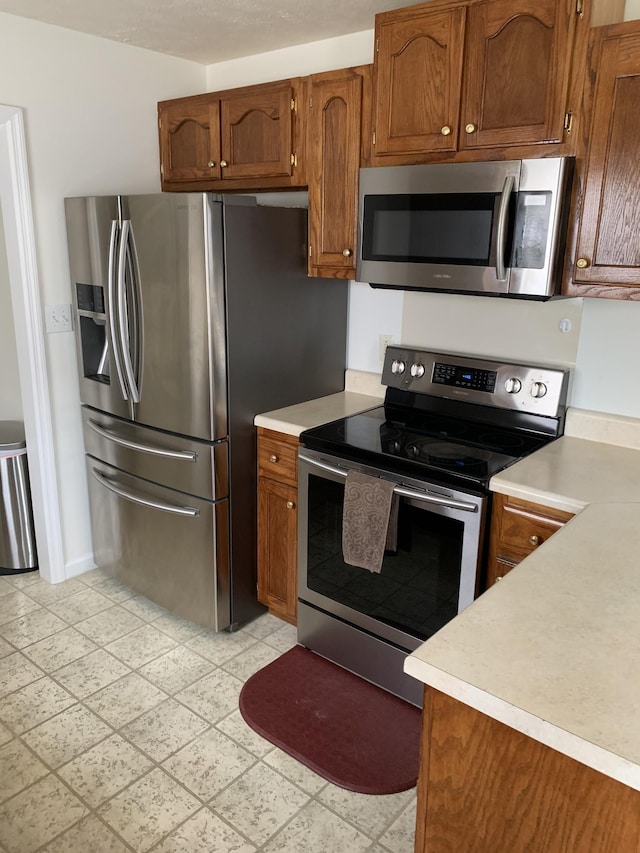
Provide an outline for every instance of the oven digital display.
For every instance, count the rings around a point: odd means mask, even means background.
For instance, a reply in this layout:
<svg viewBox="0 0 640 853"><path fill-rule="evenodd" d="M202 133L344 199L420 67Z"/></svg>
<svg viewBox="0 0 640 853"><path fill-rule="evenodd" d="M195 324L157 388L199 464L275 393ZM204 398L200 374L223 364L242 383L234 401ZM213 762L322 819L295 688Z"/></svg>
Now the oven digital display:
<svg viewBox="0 0 640 853"><path fill-rule="evenodd" d="M457 365L435 362L432 379L433 384L440 384L455 387L464 388L492 393L495 389L497 371L475 369Z"/></svg>

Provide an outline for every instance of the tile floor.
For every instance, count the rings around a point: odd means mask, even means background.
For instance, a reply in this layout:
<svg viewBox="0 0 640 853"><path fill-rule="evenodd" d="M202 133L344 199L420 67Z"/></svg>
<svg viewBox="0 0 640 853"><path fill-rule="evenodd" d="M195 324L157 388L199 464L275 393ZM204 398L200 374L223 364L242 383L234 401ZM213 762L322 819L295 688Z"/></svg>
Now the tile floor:
<svg viewBox="0 0 640 853"><path fill-rule="evenodd" d="M238 712L238 695L245 679L295 644L295 629L267 613L235 634L216 634L179 619L96 570L58 585L48 585L35 573L0 577L0 852L5 853L116 853L153 850L161 853L251 853L255 851L297 853L412 853L415 816L415 790L383 797L355 794L330 784L251 731Z"/></svg>

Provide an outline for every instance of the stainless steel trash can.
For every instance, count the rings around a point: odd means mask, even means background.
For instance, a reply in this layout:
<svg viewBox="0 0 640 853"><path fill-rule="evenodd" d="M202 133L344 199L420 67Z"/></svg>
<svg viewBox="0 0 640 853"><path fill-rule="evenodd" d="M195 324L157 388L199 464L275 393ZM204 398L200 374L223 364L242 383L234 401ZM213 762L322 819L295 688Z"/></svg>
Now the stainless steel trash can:
<svg viewBox="0 0 640 853"><path fill-rule="evenodd" d="M36 570L38 568L27 460L26 444L23 423L15 421L0 421L0 575L5 575Z"/></svg>

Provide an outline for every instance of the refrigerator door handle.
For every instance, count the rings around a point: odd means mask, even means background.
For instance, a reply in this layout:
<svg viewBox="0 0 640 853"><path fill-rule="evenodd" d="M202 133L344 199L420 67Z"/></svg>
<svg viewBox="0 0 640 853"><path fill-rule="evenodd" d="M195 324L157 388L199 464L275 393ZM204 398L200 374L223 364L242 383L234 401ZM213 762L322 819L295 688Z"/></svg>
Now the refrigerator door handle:
<svg viewBox="0 0 640 853"><path fill-rule="evenodd" d="M198 509L193 507L169 504L161 501L155 501L137 494L111 481L95 468L91 466L91 474L101 485L125 499L134 503L150 508L168 512L172 514L193 518L197 518L200 514Z"/></svg>
<svg viewBox="0 0 640 853"><path fill-rule="evenodd" d="M108 318L110 338L112 343L113 358L116 374L124 401L129 399L123 371L117 322L117 275L116 271L117 257L118 227L118 220L113 220L111 226L108 265L108 278L107 285L109 314ZM101 365L106 354L107 344L101 360Z"/></svg>
<svg viewBox="0 0 640 853"><path fill-rule="evenodd" d="M131 276L132 292L133 331L134 339L132 352L134 356L133 361L136 389L140 401L142 393L142 360L144 349L143 331L144 327L142 320L143 313L141 280L137 250L133 226L130 220L125 220L128 226L127 231L128 238L126 248L127 260Z"/></svg>
<svg viewBox="0 0 640 853"><path fill-rule="evenodd" d="M130 252L131 226L130 220L123 220L122 227L122 234L119 248L117 289L119 330L119 335L126 378L132 402L137 404L140 400L140 396L133 365L129 324L130 320L126 286L126 278L127 262L131 260ZM137 289L137 283L133 275L132 287ZM133 323L137 320L135 308L133 314Z"/></svg>
<svg viewBox="0 0 640 853"><path fill-rule="evenodd" d="M90 417L87 421L88 426L95 432L106 439L126 448L147 453L165 458L177 459L192 462L197 462L197 453L193 451L183 450L182 451L159 448L132 441L119 436L114 432L102 426L92 419Z"/></svg>

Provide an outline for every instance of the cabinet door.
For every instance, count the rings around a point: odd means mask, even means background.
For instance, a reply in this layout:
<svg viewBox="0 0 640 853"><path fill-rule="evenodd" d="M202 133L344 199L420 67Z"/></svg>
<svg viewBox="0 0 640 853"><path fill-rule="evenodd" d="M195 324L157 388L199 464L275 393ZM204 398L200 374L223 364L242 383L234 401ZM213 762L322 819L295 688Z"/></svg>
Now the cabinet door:
<svg viewBox="0 0 640 853"><path fill-rule="evenodd" d="M375 60L376 86L374 131L375 129L375 155L408 154L426 152L455 152L457 144L463 58L466 8L458 7L426 11L421 5L419 14L408 9L376 16L376 36L377 52Z"/></svg>
<svg viewBox="0 0 640 853"><path fill-rule="evenodd" d="M182 181L190 181L203 179L212 180L220 177L220 138L219 101L201 99L195 102L190 99L178 100L158 105L161 174L163 182Z"/></svg>
<svg viewBox="0 0 640 853"><path fill-rule="evenodd" d="M292 144L293 120L293 90L289 80L272 86L257 86L251 91L236 95L229 94L221 100L221 116L222 178L292 176L294 155Z"/></svg>
<svg viewBox="0 0 640 853"><path fill-rule="evenodd" d="M464 148L501 146L562 141L576 13L575 4L567 0L493 0L469 7L468 13L465 76L459 147Z"/></svg>
<svg viewBox="0 0 640 853"><path fill-rule="evenodd" d="M350 69L313 76L310 81L307 158L308 158L310 255L309 270L311 275L354 278L357 221L358 184L361 144L361 116L363 96L363 74L370 74L369 68L361 70Z"/></svg>
<svg viewBox="0 0 640 853"><path fill-rule="evenodd" d="M258 483L258 600L269 607L271 612L290 622L295 624L297 606L297 489L286 484L260 477Z"/></svg>
<svg viewBox="0 0 640 853"><path fill-rule="evenodd" d="M626 24L603 29L600 51L594 52L594 65L597 71L592 123L588 143L586 172L578 242L573 261L573 282L572 295L600 295L639 299L640 293L640 135L640 20Z"/></svg>

